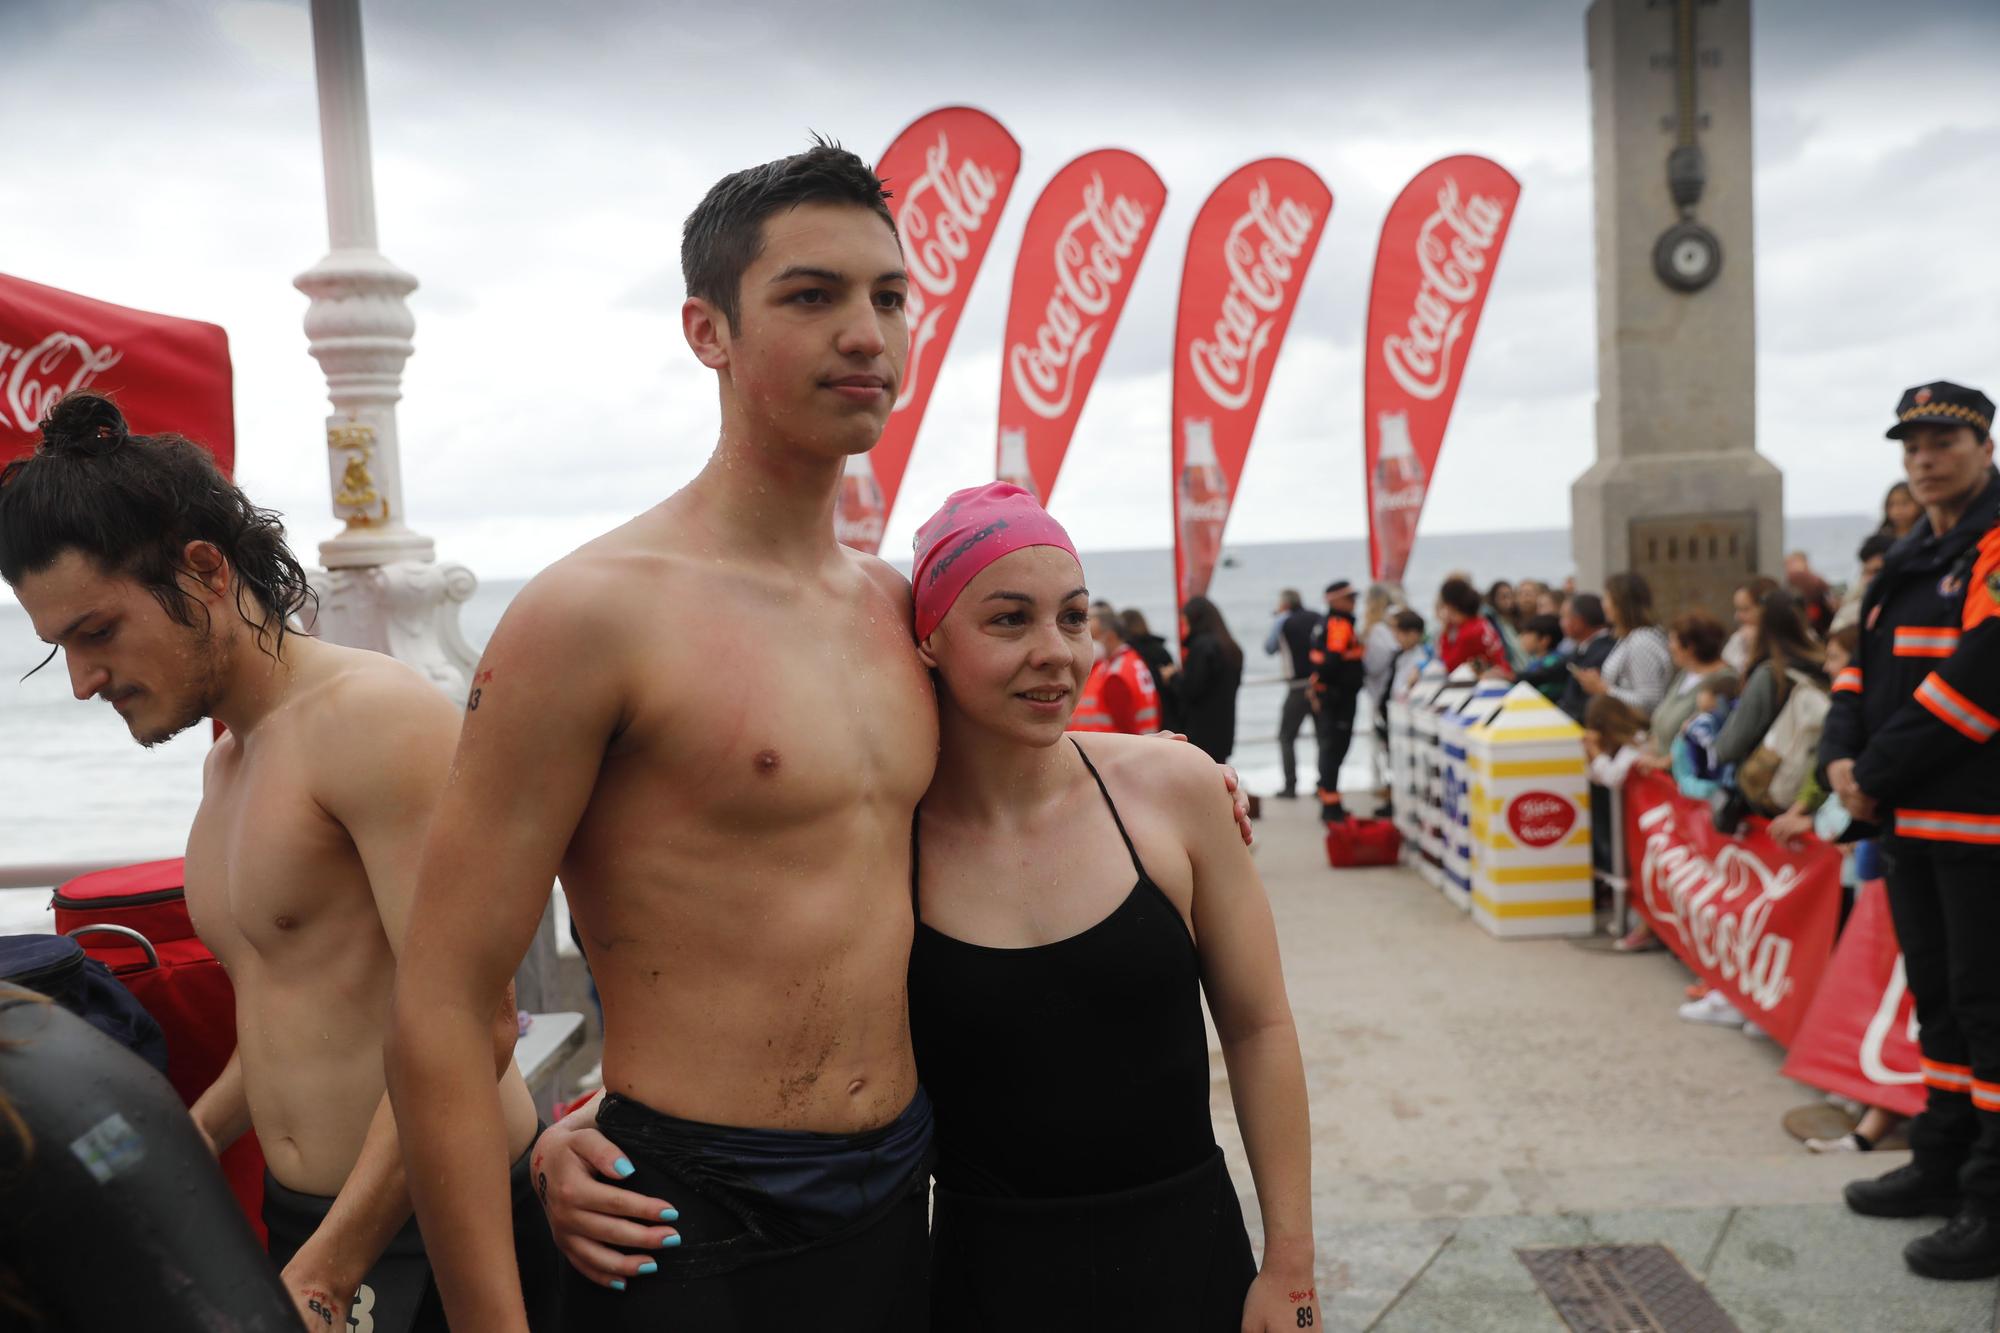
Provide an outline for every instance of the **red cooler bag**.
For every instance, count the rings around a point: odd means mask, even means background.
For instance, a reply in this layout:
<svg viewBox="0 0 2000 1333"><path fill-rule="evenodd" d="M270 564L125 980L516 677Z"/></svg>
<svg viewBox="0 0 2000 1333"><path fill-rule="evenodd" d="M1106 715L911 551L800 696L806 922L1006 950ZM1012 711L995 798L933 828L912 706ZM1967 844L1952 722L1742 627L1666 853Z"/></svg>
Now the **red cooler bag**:
<svg viewBox="0 0 2000 1333"><path fill-rule="evenodd" d="M1398 861L1401 842L1400 835L1391 821L1384 819L1351 817L1343 821L1330 823L1326 827L1326 846L1329 863L1335 868L1347 868L1392 865Z"/></svg>
<svg viewBox="0 0 2000 1333"><path fill-rule="evenodd" d="M177 858L106 870L78 877L58 887L53 902L58 932L76 937L90 956L105 964L162 1027L168 1044L168 1078L185 1103L191 1105L224 1069L236 1045L233 990L226 971L195 935L184 899L184 860ZM222 1169L260 1241L265 1239L261 1216L264 1161L254 1133L247 1133L221 1156Z"/></svg>

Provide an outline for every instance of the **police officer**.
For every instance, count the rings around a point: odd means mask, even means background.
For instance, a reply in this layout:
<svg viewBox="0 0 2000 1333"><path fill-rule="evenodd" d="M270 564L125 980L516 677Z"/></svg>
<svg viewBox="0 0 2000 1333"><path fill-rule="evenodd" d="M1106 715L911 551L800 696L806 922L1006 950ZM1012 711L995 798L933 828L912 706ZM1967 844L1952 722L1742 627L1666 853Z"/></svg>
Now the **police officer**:
<svg viewBox="0 0 2000 1333"><path fill-rule="evenodd" d="M1844 1193L1850 1209L1869 1216L1951 1218L1944 1228L1910 1242L1903 1254L1912 1271L1938 1279L1976 1279L2000 1275L2000 746L1991 742L2000 724L2000 487L1991 436L1994 406L1986 394L1945 381L1907 390L1888 436L1902 442L1906 475L1926 517L1891 549L1862 603L1860 647L1853 666L1837 678L1820 754L1830 788L1856 819L1881 829L1888 898L1919 1022L1926 1109L1910 1126L1912 1162L1877 1179L1853 1182Z"/></svg>
<svg viewBox="0 0 2000 1333"><path fill-rule="evenodd" d="M1355 620L1356 593L1352 583L1341 578L1325 588L1327 617L1309 656L1313 670L1311 701L1319 747L1318 793L1323 821L1334 823L1346 820L1338 784L1340 768L1351 745L1357 700L1364 684L1364 651Z"/></svg>

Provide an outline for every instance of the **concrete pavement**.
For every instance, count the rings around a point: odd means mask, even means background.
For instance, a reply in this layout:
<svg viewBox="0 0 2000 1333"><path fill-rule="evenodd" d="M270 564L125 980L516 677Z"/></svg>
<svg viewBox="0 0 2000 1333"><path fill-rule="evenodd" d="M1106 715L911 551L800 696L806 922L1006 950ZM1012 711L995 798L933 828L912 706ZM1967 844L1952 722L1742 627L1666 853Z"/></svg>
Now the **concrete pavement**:
<svg viewBox="0 0 2000 1333"><path fill-rule="evenodd" d="M1265 801L1256 857L1272 900L1313 1103L1317 1253L1328 1328L1343 1330L1561 1330L1563 1325L1512 1251L1524 1245L1660 1242L1670 1247L1744 1330L1988 1333L2000 1326L2000 1283L1943 1284L1918 1279L1902 1267L1900 1246L1937 1222L1888 1222L1851 1216L1838 1201L1844 1181L1900 1165L1905 1154L1810 1156L1779 1125L1783 1112L1819 1095L1779 1077L1782 1052L1773 1042L1677 1019L1687 974L1669 955L1589 953L1563 941L1495 941L1410 871L1328 869L1312 803ZM1211 1039L1215 1119L1254 1230L1258 1225L1221 1058Z"/></svg>

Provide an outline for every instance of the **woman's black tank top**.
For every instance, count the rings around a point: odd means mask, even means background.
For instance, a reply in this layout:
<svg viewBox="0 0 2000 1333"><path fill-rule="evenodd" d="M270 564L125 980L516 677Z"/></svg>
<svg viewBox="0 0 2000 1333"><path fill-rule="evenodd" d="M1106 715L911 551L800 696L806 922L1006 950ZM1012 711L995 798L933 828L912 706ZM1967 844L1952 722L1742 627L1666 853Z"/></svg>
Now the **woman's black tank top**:
<svg viewBox="0 0 2000 1333"><path fill-rule="evenodd" d="M908 980L911 1020L919 1077L934 1102L939 1184L967 1193L1040 1199L1122 1191L1186 1172L1215 1153L1207 1049L1196 947L1178 910L1148 876L1097 771L1078 746L1132 858L1138 882L1119 906L1096 924L1059 942L1028 948L993 948L960 941L917 922ZM913 897L918 870L913 844Z"/></svg>

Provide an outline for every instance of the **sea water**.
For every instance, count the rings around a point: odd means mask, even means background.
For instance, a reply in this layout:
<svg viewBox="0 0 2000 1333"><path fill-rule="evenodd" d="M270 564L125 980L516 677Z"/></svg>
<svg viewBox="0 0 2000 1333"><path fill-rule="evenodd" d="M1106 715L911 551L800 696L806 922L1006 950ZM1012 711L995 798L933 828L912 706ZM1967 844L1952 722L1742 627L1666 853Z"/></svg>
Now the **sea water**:
<svg viewBox="0 0 2000 1333"><path fill-rule="evenodd" d="M200 766L209 742L209 728L198 727L148 751L137 746L109 704L74 700L61 656L24 681L19 678L46 653L19 607L0 602L0 865L81 860L137 860L179 855L199 796ZM1320 590L1335 577L1366 583L1366 543L1351 540L1231 545L1208 590L1245 653L1245 684L1239 695L1237 747L1232 759L1252 792L1271 793L1281 783L1275 733L1284 692L1278 659L1262 652L1281 588L1298 589L1311 609L1321 606ZM1450 570L1469 570L1482 585L1495 579L1537 578L1558 583L1572 570L1567 529L1476 534L1424 534L1405 580L1412 604L1429 619L1437 585ZM1093 597L1143 611L1155 634L1174 642L1172 554L1167 549L1084 553L1085 574ZM1855 549L1874 522L1859 515L1789 519L1786 548L1808 551L1816 568L1836 578L1851 575ZM461 624L474 647L484 646L521 581L485 581L462 611ZM1373 787L1372 752L1361 727L1341 778L1344 790ZM1309 724L1297 747L1302 787L1310 788L1317 769Z"/></svg>

